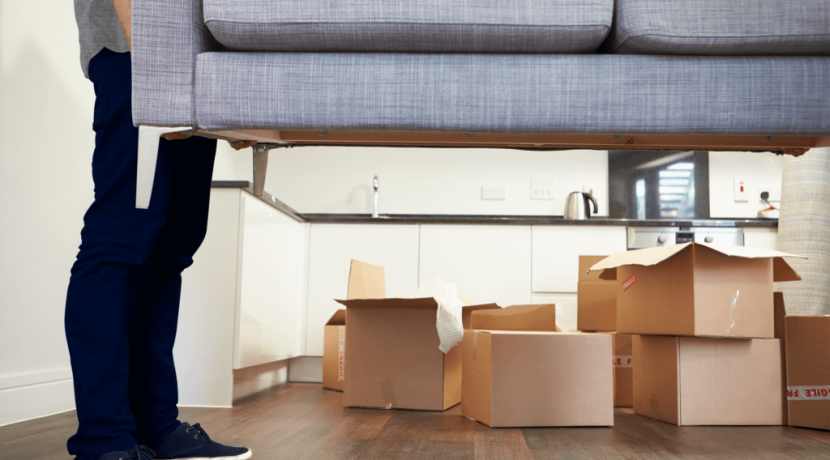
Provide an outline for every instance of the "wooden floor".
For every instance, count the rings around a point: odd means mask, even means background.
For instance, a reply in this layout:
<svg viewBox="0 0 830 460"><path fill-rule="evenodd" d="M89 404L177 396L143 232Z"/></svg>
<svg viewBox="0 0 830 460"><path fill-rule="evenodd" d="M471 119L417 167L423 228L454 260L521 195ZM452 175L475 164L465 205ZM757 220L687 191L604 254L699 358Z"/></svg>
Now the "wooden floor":
<svg viewBox="0 0 830 460"><path fill-rule="evenodd" d="M315 384L286 384L243 399L232 409L182 408L180 419L192 423L201 422L213 439L235 445L246 445L254 451L254 459L590 459L660 459L671 458L694 459L830 459L830 432L786 427L678 427L636 415L629 409L617 409L614 428L556 428L492 429L464 417L457 406L444 413L396 410L347 409L342 407L342 393L325 390ZM75 413L70 412L0 428L0 460L68 459L64 442L76 429Z"/></svg>

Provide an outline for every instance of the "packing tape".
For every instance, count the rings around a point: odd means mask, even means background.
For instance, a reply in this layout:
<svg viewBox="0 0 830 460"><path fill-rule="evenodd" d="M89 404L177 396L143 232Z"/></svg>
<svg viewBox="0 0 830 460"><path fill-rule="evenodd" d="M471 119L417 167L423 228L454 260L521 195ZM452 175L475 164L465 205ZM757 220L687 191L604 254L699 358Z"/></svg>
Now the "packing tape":
<svg viewBox="0 0 830 460"><path fill-rule="evenodd" d="M732 295L731 299L729 317L729 322L726 334L727 337L732 333L735 327L735 315L738 305L740 298L740 289L737 289Z"/></svg>
<svg viewBox="0 0 830 460"><path fill-rule="evenodd" d="M474 361L476 360L477 352L477 348L478 336L479 332L474 330L473 335L473 343L472 356Z"/></svg>
<svg viewBox="0 0 830 460"><path fill-rule="evenodd" d="M824 386L787 386L787 400L830 400L830 385Z"/></svg>
<svg viewBox="0 0 830 460"><path fill-rule="evenodd" d="M344 359L345 351L344 347L345 343L345 326L339 326L338 351L338 381L344 381Z"/></svg>
<svg viewBox="0 0 830 460"><path fill-rule="evenodd" d="M386 380L380 383L380 388L381 392L384 402L384 406L387 410L397 406L397 404L394 393L393 387L390 380Z"/></svg>
<svg viewBox="0 0 830 460"><path fill-rule="evenodd" d="M613 368L632 368L632 356L613 356Z"/></svg>

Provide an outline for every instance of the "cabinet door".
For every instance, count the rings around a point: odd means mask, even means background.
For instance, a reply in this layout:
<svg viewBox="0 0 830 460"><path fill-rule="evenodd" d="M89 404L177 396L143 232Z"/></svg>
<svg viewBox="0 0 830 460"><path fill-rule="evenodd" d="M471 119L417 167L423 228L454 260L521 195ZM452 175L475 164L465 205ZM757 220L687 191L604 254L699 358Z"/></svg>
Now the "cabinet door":
<svg viewBox="0 0 830 460"><path fill-rule="evenodd" d="M744 246L774 250L777 248L777 228L744 228L743 230Z"/></svg>
<svg viewBox="0 0 830 460"><path fill-rule="evenodd" d="M238 307L236 319L236 342L234 368L242 368L295 357L301 354L301 335L303 303L303 286L304 260L306 243L305 232L306 225L296 221L247 193L242 193L242 221L238 268Z"/></svg>
<svg viewBox="0 0 830 460"><path fill-rule="evenodd" d="M308 290L308 308L306 356L322 356L324 326L337 310L344 307L333 299L346 299L351 259L385 267L386 290L389 297L417 290L418 284L418 225L348 224L312 224L310 240Z"/></svg>
<svg viewBox="0 0 830 460"><path fill-rule="evenodd" d="M194 256L194 264L182 273L182 284L177 337L174 348L174 357L178 370L179 403L185 405L230 407L232 402L233 375L230 371L234 361L234 318L237 301L237 280L238 242L240 226L240 190L214 188L211 192L211 199L206 238Z"/></svg>
<svg viewBox="0 0 830 460"><path fill-rule="evenodd" d="M626 250L626 226L581 226L536 226L532 228L533 253L532 268L533 266L532 286L534 292L577 293L578 261L580 255L609 255Z"/></svg>
<svg viewBox="0 0 830 460"><path fill-rule="evenodd" d="M456 282L458 297L474 299L476 303L495 302L504 305L530 303L531 247L531 232L529 226L421 225L419 278L422 283L432 277L438 277L447 282Z"/></svg>

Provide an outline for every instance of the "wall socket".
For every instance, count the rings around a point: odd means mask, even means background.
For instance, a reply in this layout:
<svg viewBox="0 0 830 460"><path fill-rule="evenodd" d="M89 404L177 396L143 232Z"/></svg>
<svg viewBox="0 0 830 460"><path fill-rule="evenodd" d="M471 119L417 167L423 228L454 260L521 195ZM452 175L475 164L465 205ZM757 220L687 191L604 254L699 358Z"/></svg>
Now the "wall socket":
<svg viewBox="0 0 830 460"><path fill-rule="evenodd" d="M781 187L770 186L768 187L759 187L757 196L760 197L760 194L765 191L769 193L769 197L767 201L774 202L780 202L781 198Z"/></svg>
<svg viewBox="0 0 830 460"><path fill-rule="evenodd" d="M554 189L554 176L550 175L533 175L531 179L532 184L531 189L531 200L555 200Z"/></svg>
<svg viewBox="0 0 830 460"><path fill-rule="evenodd" d="M506 200L507 190L506 185L482 185L482 200Z"/></svg>

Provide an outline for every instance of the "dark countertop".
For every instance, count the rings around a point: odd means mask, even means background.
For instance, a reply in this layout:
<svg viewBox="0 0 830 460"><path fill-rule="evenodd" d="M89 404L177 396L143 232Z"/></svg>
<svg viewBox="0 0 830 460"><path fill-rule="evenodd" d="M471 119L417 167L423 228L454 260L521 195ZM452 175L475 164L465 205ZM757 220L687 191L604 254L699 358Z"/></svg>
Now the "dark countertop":
<svg viewBox="0 0 830 460"><path fill-rule="evenodd" d="M673 227L735 227L778 228L778 219L716 219L682 220L654 219L643 220L596 217L585 220L567 220L558 216L453 215L381 215L377 218L372 218L370 214L303 214L299 213L266 192L260 200L300 221L312 223L355 224L375 223L380 224L439 224L472 225L557 225L580 226ZM240 188L252 193L252 189L248 181L213 181L213 188Z"/></svg>

